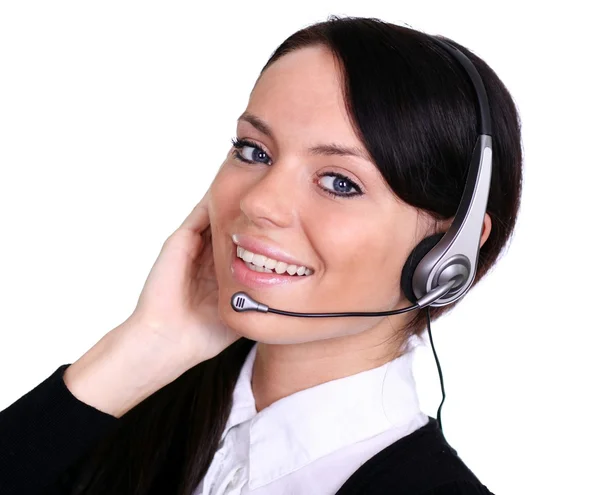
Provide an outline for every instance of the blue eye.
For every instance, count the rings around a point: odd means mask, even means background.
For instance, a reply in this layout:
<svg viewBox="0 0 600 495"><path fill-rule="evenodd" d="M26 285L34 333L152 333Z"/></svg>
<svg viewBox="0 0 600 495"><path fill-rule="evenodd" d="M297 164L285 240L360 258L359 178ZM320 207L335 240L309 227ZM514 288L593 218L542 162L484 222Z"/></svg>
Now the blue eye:
<svg viewBox="0 0 600 495"><path fill-rule="evenodd" d="M358 195L362 194L358 186L351 181L345 176L338 173L329 172L319 175L319 179L324 177L332 179L328 181L331 185L331 189L324 189L325 191L330 193L335 196L342 196L349 197ZM337 194L330 190L332 189L337 192ZM351 192L352 188L355 192Z"/></svg>
<svg viewBox="0 0 600 495"><path fill-rule="evenodd" d="M269 164L271 161L269 156L259 144L243 139L232 138L232 143L234 147L233 156L240 161L247 163L260 163ZM322 190L334 197L343 197L347 198L362 195L363 193L357 184L356 184L347 177L341 174L333 172L326 172L319 175L319 178L327 177L333 179L333 181L329 181L332 189L321 187ZM247 147L250 152L245 152ZM356 192L351 192L352 189Z"/></svg>
<svg viewBox="0 0 600 495"><path fill-rule="evenodd" d="M265 163L263 162L259 161L269 157L266 153L259 145L243 139L232 138L232 143L235 148L234 155L237 159L247 163L256 163L254 162ZM254 148L254 151L248 154L244 154L244 148Z"/></svg>

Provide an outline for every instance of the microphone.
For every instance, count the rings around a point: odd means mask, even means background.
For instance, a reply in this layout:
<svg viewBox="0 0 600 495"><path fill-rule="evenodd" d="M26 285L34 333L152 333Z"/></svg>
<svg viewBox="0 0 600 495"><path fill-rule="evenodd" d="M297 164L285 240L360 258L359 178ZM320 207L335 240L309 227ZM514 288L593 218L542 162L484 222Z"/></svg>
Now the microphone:
<svg viewBox="0 0 600 495"><path fill-rule="evenodd" d="M459 286L463 281L462 275L458 275L448 282L435 288L416 301L414 305L409 307L396 310L383 311L377 312L351 312L329 313L313 313L291 312L272 308L255 300L246 293L241 291L234 293L231 299L231 306L236 312L255 311L266 313L269 312L286 316L305 317L339 317L362 316L372 317L399 314L428 306L446 294L456 286Z"/></svg>

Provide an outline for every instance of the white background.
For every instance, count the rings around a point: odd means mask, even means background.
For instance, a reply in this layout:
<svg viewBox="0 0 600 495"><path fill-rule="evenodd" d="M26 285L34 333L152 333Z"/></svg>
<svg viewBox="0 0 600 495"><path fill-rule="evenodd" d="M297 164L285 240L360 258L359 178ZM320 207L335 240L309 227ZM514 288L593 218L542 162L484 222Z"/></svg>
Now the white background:
<svg viewBox="0 0 600 495"><path fill-rule="evenodd" d="M495 494L582 493L597 490L598 428L597 300L598 290L598 129L599 47L591 2L567 2L561 6L538 2L353 2L346 0L316 2L221 2L208 6L199 2L2 2L0 15L0 409L4 409L66 362L71 363L131 314L148 273L166 239L201 198L230 147L230 140L258 73L276 46L298 29L333 14L376 17L454 39L474 51L496 71L515 99L522 118L525 161L523 202L515 238L494 271L466 296L456 309L433 325L434 343L441 362L447 394L442 416L446 437L466 463ZM423 410L435 418L441 396L436 366L429 345L418 348L414 367Z"/></svg>

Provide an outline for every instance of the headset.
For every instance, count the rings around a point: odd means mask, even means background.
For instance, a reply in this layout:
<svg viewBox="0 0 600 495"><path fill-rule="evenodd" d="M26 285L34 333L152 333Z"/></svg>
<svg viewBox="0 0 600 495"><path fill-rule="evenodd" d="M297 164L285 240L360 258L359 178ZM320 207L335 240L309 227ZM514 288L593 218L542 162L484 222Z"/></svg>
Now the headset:
<svg viewBox="0 0 600 495"><path fill-rule="evenodd" d="M481 237L490 189L492 160L492 127L487 93L479 72L464 53L449 43L433 36L427 36L458 61L466 72L477 95L479 112L478 135L472 154L465 186L455 217L447 232L435 234L425 238L413 249L403 267L400 284L403 291L412 306L396 310L371 312L309 313L290 312L272 308L253 299L246 292L236 292L231 298L231 306L236 312L255 311L298 317L344 317L361 316L372 317L399 314L426 307L429 337L438 369L443 397L438 409L437 420L443 435L441 420L441 408L445 399L443 377L431 335L429 306L439 307L455 302L464 296L473 284L476 272Z"/></svg>

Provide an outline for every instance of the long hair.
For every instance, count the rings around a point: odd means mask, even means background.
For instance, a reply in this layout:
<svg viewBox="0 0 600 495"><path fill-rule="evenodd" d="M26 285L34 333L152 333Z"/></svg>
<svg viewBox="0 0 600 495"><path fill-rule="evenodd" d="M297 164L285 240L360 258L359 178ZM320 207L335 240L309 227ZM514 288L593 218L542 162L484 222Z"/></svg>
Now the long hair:
<svg viewBox="0 0 600 495"><path fill-rule="evenodd" d="M470 82L459 63L418 30L372 18L330 16L327 20L306 27L289 36L272 54L260 74L282 56L304 47L320 44L330 49L342 74L345 104L353 126L393 193L437 222L454 217L463 192L471 154L477 138L477 99ZM72 468L79 478L74 493L95 494L164 494L191 495L206 473L214 456L232 406L232 393L242 365L255 341L242 337L218 355L192 368L120 417L118 426ZM496 261L513 232L520 203L522 176L521 126L518 113L509 91L490 67L466 48L447 38L437 36L463 51L479 71L488 94L493 128L494 159L487 210L492 220L492 230L480 253L474 284L478 282ZM416 312L406 328L397 330L402 339L424 332L426 319L424 309ZM432 320L452 308L456 303L430 309Z"/></svg>

